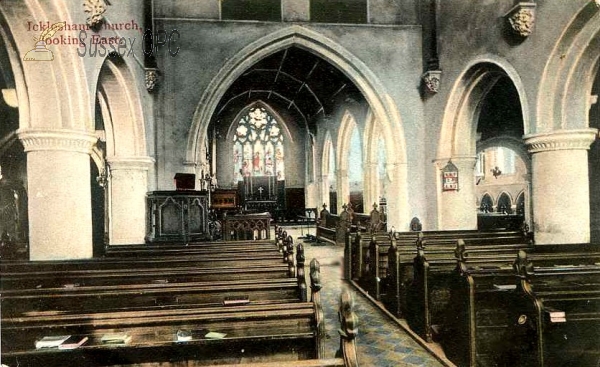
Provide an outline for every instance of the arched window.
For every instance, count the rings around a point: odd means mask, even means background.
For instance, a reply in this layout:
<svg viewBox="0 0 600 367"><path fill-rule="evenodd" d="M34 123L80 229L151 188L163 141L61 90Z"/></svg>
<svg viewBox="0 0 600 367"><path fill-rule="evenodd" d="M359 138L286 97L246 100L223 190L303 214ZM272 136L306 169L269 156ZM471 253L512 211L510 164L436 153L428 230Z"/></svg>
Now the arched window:
<svg viewBox="0 0 600 367"><path fill-rule="evenodd" d="M243 181L243 177L258 176L276 176L278 180L285 180L284 153L284 138L279 124L271 114L270 115L264 107L256 106L248 109L247 113L242 116L238 122L233 138L234 176L237 181Z"/></svg>

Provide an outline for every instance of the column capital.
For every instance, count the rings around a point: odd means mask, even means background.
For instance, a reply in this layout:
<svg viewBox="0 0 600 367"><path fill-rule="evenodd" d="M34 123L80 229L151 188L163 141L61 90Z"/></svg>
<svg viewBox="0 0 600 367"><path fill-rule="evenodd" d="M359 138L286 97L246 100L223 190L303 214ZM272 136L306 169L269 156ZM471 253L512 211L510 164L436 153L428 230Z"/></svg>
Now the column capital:
<svg viewBox="0 0 600 367"><path fill-rule="evenodd" d="M135 157L121 157L113 156L106 159L106 160L111 170L134 170L147 171L151 167L154 162L153 158L147 156Z"/></svg>
<svg viewBox="0 0 600 367"><path fill-rule="evenodd" d="M524 136L524 140L530 153L535 153L562 150L588 150L590 146L596 138L598 130L593 128L588 129L566 130L561 130L553 132L528 135Z"/></svg>
<svg viewBox="0 0 600 367"><path fill-rule="evenodd" d="M95 133L73 130L34 129L23 129L16 132L23 145L25 152L36 151L61 151L76 152L90 154L92 149L98 138Z"/></svg>

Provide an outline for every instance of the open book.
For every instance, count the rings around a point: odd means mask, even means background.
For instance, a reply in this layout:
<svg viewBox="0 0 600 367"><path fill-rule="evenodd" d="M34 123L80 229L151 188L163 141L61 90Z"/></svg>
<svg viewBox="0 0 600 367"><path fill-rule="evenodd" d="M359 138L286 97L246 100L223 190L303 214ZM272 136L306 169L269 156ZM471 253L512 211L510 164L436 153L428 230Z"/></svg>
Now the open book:
<svg viewBox="0 0 600 367"><path fill-rule="evenodd" d="M59 335L57 336L45 336L36 342L35 345L36 349L47 348L55 348L57 347L71 337L69 336L71 335Z"/></svg>

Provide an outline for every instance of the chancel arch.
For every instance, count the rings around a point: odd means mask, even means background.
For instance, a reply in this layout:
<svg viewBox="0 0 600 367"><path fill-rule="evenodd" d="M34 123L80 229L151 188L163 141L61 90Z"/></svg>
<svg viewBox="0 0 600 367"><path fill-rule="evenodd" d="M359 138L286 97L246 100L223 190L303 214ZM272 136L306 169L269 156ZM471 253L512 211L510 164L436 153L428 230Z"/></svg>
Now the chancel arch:
<svg viewBox="0 0 600 367"><path fill-rule="evenodd" d="M393 101L389 98L384 86L362 61L326 36L298 25L293 25L265 36L251 43L227 61L216 75L212 78L210 83L201 96L195 112L189 132L186 153L186 164L195 169L197 175L206 161L202 146L209 134L209 126L223 97L236 80L253 65L273 54L292 47L296 47L317 56L325 62L343 72L360 92L381 126L385 136L389 159L387 170L392 184L390 190L398 200L389 204L390 220L408 224L408 208L404 205L407 195L405 181L407 176L406 169L406 150L400 112Z"/></svg>
<svg viewBox="0 0 600 367"><path fill-rule="evenodd" d="M364 195L365 211L369 213L375 203L381 210L385 211L388 194L389 183L386 171L387 171L388 154L386 147L385 138L380 127L374 117L370 112L367 115L365 126L365 139L363 147L365 153L364 158Z"/></svg>
<svg viewBox="0 0 600 367"><path fill-rule="evenodd" d="M454 85L445 109L435 165L439 182L438 189L438 225L440 229L477 229L477 193L476 186L482 183L480 178L473 179L476 175L478 145L487 144L492 140L505 135L518 140L529 128L529 107L522 81L515 69L505 60L493 55L484 55L480 59L470 63ZM442 190L442 171L450 162L458 170L459 184L456 190ZM497 177L486 167L486 177Z"/></svg>

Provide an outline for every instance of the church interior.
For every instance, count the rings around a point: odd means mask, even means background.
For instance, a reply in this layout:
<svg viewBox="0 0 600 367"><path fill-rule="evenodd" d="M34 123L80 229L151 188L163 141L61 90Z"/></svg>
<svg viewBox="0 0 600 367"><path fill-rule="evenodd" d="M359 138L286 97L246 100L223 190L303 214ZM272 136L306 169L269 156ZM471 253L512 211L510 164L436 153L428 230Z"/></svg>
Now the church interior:
<svg viewBox="0 0 600 367"><path fill-rule="evenodd" d="M600 0L500 0L475 2L467 0L17 0L0 2L0 336L2 366L132 366L451 366L600 366Z"/></svg>

